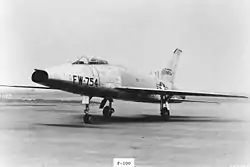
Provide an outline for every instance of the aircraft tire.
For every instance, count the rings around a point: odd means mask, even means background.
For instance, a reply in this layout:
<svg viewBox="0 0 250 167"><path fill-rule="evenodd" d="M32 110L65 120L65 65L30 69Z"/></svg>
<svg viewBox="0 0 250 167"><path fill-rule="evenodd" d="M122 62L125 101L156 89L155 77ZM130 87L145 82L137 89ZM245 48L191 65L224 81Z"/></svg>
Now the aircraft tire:
<svg viewBox="0 0 250 167"><path fill-rule="evenodd" d="M85 114L83 118L84 123L87 124L91 124L92 123L91 120L92 116L88 114Z"/></svg>
<svg viewBox="0 0 250 167"><path fill-rule="evenodd" d="M170 111L165 107L164 107L161 112L161 115L164 121L169 121L170 119Z"/></svg>
<svg viewBox="0 0 250 167"><path fill-rule="evenodd" d="M115 112L114 108L112 108L110 109L111 115Z"/></svg>
<svg viewBox="0 0 250 167"><path fill-rule="evenodd" d="M104 106L103 112L103 116L108 119L110 119L112 115L112 114L114 111L114 109L109 107L110 106L106 106L105 108Z"/></svg>

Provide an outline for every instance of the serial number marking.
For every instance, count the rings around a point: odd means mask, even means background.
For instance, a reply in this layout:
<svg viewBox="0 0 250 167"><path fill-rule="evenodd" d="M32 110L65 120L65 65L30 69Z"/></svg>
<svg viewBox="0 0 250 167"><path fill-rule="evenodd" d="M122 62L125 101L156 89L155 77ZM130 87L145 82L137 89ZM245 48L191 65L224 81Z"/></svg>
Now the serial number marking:
<svg viewBox="0 0 250 167"><path fill-rule="evenodd" d="M134 158L114 158L113 161L113 167L135 167L134 162Z"/></svg>
<svg viewBox="0 0 250 167"><path fill-rule="evenodd" d="M85 77L85 78L82 76L76 75L74 75L72 76L73 84L79 83L77 84L82 85L84 83L89 86L94 86L98 87L99 85L98 86L98 81L97 77L95 80L93 77Z"/></svg>

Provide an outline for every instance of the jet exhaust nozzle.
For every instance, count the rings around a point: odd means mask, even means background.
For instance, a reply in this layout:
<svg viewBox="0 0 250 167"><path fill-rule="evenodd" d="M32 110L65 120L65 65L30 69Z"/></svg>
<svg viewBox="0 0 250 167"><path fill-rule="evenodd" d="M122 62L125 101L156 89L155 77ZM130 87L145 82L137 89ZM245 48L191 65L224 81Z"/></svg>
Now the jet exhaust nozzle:
<svg viewBox="0 0 250 167"><path fill-rule="evenodd" d="M39 70L35 69L35 71L32 75L32 81L38 83L44 82L48 80L48 73L47 72L43 70Z"/></svg>

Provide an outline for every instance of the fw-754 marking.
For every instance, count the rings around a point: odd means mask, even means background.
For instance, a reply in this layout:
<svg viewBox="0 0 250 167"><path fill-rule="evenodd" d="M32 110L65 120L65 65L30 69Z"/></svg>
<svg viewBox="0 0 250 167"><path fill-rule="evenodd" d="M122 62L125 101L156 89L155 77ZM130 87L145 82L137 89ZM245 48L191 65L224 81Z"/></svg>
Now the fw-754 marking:
<svg viewBox="0 0 250 167"><path fill-rule="evenodd" d="M89 86L94 86L98 87L98 81L97 77L95 80L93 77L87 77L83 78L85 77L78 75L74 75L72 76L73 84L79 83L77 84L82 85L84 84L82 83L84 83Z"/></svg>

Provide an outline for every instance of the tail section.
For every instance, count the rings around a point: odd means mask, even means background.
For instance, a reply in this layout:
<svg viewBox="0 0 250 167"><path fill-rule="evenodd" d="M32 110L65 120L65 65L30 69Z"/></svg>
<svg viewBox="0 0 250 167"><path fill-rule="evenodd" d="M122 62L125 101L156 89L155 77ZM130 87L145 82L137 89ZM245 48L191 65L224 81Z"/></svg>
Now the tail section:
<svg viewBox="0 0 250 167"><path fill-rule="evenodd" d="M176 70L180 55L182 52L183 51L177 48L173 53L172 59L171 60L163 70L161 70L159 78L160 80L160 84L165 85L165 89L172 89L174 81Z"/></svg>

